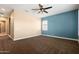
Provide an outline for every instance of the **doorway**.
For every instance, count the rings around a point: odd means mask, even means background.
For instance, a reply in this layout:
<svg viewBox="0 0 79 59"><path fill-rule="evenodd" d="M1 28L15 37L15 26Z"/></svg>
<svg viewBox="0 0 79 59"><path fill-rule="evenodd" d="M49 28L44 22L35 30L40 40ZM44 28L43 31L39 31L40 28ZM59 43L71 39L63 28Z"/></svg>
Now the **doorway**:
<svg viewBox="0 0 79 59"><path fill-rule="evenodd" d="M0 36L8 35L10 30L9 25L10 25L9 20L8 18L0 18Z"/></svg>
<svg viewBox="0 0 79 59"><path fill-rule="evenodd" d="M0 21L0 33L5 33L6 29L5 31L5 21Z"/></svg>

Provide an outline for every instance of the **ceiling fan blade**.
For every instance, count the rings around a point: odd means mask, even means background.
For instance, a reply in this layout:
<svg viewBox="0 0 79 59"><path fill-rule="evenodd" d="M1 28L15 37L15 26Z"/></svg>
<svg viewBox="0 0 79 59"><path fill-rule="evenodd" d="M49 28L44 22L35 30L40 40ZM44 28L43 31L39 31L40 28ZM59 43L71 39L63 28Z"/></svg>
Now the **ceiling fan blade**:
<svg viewBox="0 0 79 59"><path fill-rule="evenodd" d="M31 9L34 10L41 10L39 9Z"/></svg>
<svg viewBox="0 0 79 59"><path fill-rule="evenodd" d="M45 11L43 12L47 13L49 12Z"/></svg>
<svg viewBox="0 0 79 59"><path fill-rule="evenodd" d="M42 7L44 6L40 4L39 3L39 7L43 8Z"/></svg>
<svg viewBox="0 0 79 59"><path fill-rule="evenodd" d="M49 9L53 7L51 6L49 7L43 8L45 9Z"/></svg>

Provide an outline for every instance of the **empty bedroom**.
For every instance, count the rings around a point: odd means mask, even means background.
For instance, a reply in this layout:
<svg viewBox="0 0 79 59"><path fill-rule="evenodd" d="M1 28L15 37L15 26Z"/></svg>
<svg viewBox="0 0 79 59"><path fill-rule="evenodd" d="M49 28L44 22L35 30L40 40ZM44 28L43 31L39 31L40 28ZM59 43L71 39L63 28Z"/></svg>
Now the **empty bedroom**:
<svg viewBox="0 0 79 59"><path fill-rule="evenodd" d="M77 4L0 4L0 53L3 54L3 53L5 54L9 53L7 54L79 54L79 37L78 39L79 35L79 14L78 16L79 12L79 5Z"/></svg>

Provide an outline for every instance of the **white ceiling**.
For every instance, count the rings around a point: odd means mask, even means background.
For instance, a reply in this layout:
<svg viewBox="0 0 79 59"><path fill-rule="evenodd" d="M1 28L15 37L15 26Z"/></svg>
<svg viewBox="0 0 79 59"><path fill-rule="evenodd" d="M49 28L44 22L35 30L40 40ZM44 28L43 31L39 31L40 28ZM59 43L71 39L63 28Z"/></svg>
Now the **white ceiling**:
<svg viewBox="0 0 79 59"><path fill-rule="evenodd" d="M52 6L54 8L46 10L48 11L48 14L44 13L43 14L41 13L38 14L38 11L34 11L30 9L39 8L37 4L0 4L0 8L4 8L9 11L10 10L15 9L19 9L20 11L20 9L25 11L27 14L27 12L38 17L46 17L47 16L56 14L69 11L71 10L78 9L79 7L78 8L79 5L77 4L44 4L43 3L44 7Z"/></svg>
<svg viewBox="0 0 79 59"><path fill-rule="evenodd" d="M0 6L0 16L2 17L8 17L12 11L12 9L7 7L4 7ZM2 15L3 16L1 16L1 15Z"/></svg>

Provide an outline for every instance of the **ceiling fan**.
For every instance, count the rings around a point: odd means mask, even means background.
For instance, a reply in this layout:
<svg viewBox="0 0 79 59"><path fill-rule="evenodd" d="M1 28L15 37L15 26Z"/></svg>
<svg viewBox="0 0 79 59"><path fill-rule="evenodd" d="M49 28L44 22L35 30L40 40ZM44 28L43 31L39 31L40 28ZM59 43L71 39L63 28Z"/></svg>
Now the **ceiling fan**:
<svg viewBox="0 0 79 59"><path fill-rule="evenodd" d="M34 10L38 10L38 13L42 13L40 12L44 13L48 13L49 12L45 10L52 8L52 6L48 7L45 7L44 9L43 5L39 4L38 3L39 9L31 9Z"/></svg>

